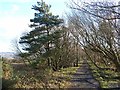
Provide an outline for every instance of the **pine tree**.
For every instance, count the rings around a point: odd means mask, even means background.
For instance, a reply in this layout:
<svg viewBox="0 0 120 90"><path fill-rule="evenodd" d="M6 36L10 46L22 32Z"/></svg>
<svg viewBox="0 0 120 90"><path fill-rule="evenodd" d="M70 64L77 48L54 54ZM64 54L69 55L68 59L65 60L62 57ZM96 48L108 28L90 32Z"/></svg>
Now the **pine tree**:
<svg viewBox="0 0 120 90"><path fill-rule="evenodd" d="M45 54L49 52L55 45L54 44L55 39L57 39L61 37L56 37L56 33L60 33L61 32L59 27L60 27L63 22L63 19L60 19L58 15L57 16L53 15L50 11L51 6L46 4L46 3L42 1L44 0L41 0L41 2L37 2L37 5L33 5L32 9L36 11L36 13L34 15L34 19L30 19L30 22L33 24L29 25L31 26L29 27L33 29L28 33L20 38L20 39L19 43L25 46L24 48L23 46L23 50L27 52L23 53L27 56L35 55L35 54L39 53L40 55L44 53Z"/></svg>

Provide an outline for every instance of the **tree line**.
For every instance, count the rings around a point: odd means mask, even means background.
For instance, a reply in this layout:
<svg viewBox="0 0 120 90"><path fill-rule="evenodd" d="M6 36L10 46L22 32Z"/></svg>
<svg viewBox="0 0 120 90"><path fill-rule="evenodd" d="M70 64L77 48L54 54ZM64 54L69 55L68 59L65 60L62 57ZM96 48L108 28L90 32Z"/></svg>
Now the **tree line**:
<svg viewBox="0 0 120 90"><path fill-rule="evenodd" d="M33 5L31 9L35 10L34 17L33 19L30 19L31 24L28 26L33 29L29 32L25 33L20 37L19 44L20 44L22 48L22 52L19 48L16 41L16 46L19 52L18 51L18 56L22 57L22 59L26 65L27 62L28 64L37 69L42 66L43 66L46 68L51 68L55 71L65 67L73 66L78 66L78 62L80 58L78 53L80 48L78 43L72 39L74 39L75 38L71 37L70 32L69 32L67 27L64 24L64 20L58 17L60 16L56 15L53 15L50 11L51 6L46 4L43 0L40 1L42 2L37 2L37 5Z"/></svg>
<svg viewBox="0 0 120 90"><path fill-rule="evenodd" d="M81 2L81 5L72 0L70 4L67 6L71 9L71 13L66 14L67 18L67 25L65 24L63 19L62 19L57 15L53 15L50 11L51 6L46 4L43 0L40 1L42 2L37 2L37 4L33 5L32 9L35 10L34 17L33 19L30 19L31 24L28 26L33 29L29 32L23 34L20 38L19 42L17 42L21 45L22 49L22 52L19 48L17 44L16 46L18 47L19 51L18 55L21 57L25 64L28 64L37 69L40 67L45 68L50 68L55 71L56 71L62 68L73 66L78 66L79 61L82 59L86 59L91 60L91 61L97 68L102 69L114 69L119 72L120 70L120 17L120 5L113 2L95 2L89 3ZM107 68L99 66L101 65L99 64L104 64Z"/></svg>

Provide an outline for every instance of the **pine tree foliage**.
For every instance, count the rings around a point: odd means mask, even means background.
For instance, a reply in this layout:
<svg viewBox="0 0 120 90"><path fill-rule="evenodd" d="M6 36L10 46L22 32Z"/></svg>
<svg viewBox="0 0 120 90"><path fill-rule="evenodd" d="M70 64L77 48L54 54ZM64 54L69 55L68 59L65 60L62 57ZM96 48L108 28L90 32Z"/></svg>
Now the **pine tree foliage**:
<svg viewBox="0 0 120 90"><path fill-rule="evenodd" d="M24 48L23 46L23 50L27 52L27 56L28 54L29 56L39 52L40 54L49 52L52 47L53 49L55 38L60 38L60 35L56 35L61 32L61 28L63 21L63 19L60 19L58 15L57 16L53 15L50 11L51 6L46 4L43 0L40 1L42 2L37 2L37 5L33 5L32 9L36 11L34 15L34 19L30 19L31 24L30 27L31 28L33 29L25 35L23 35L20 39L19 43L25 46Z"/></svg>

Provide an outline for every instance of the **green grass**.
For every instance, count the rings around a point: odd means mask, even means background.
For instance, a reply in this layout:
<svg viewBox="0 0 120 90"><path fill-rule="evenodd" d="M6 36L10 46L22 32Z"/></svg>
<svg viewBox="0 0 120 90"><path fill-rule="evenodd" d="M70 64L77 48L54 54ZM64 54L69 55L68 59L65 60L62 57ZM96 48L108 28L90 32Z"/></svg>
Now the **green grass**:
<svg viewBox="0 0 120 90"><path fill-rule="evenodd" d="M99 69L95 67L95 65L89 62L89 64L92 70L93 76L100 82L101 88L111 88L111 85L118 83L120 83L120 80L118 79L112 79L113 77L120 76L120 73L110 70L99 70ZM103 78L101 75L101 73L105 75L107 78ZM105 66L101 64L101 66L99 67L101 67Z"/></svg>
<svg viewBox="0 0 120 90"><path fill-rule="evenodd" d="M56 84L54 83L58 82L58 86L61 88L66 88L70 86L71 84L70 80L72 76L77 70L79 67L69 67L67 68L63 68L60 70L53 73L53 75L54 79L50 81L52 81L52 83Z"/></svg>
<svg viewBox="0 0 120 90"><path fill-rule="evenodd" d="M12 74L10 78L11 79L6 80L8 81L5 80L5 84L6 83L12 88L41 88L45 87L46 83L50 88L66 88L70 86L71 84L70 80L73 74L76 72L80 65L77 67L73 67L63 68L58 71L54 71L50 69L35 69L28 67L21 63L17 63L11 64L12 63L9 63L5 64L6 71L7 69L9 72L9 68L11 72L12 70ZM8 67L12 67L11 69ZM0 74L2 74L1 71ZM3 85L6 86L6 85L7 84Z"/></svg>
<svg viewBox="0 0 120 90"><path fill-rule="evenodd" d="M62 68L62 69L58 71L54 71L50 69L43 70L41 69L39 70L24 66L25 65L20 64L20 65L15 66L13 70L14 73L12 74L14 75L12 79L16 81L16 84L14 84L13 88L43 88L45 85L46 84L51 88L66 88L70 86L71 85L70 80L72 76L76 71L79 67L74 67Z"/></svg>

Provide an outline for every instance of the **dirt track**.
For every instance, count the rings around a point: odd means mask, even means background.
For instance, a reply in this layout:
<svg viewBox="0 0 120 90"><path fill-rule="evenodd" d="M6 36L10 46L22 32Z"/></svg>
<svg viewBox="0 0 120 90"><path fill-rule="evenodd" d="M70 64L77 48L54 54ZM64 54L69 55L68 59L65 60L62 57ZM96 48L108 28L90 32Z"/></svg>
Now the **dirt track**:
<svg viewBox="0 0 120 90"><path fill-rule="evenodd" d="M95 90L97 90L99 87L100 86L98 81L95 80L94 77L93 77L88 64L86 60L84 61L83 61L82 65L80 67L77 71L73 76L71 80L72 84L70 88L95 88Z"/></svg>

